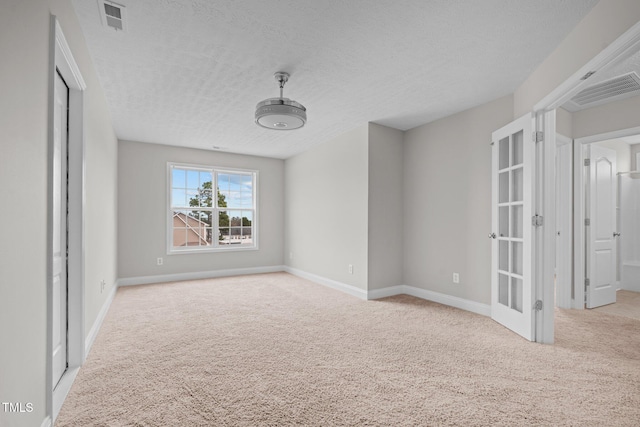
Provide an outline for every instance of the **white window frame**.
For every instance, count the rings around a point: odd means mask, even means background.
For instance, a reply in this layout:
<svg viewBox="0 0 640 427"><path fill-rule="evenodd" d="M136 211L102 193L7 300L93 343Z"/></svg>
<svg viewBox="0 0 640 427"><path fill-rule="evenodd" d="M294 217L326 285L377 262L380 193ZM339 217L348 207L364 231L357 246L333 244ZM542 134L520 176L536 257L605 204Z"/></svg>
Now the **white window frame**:
<svg viewBox="0 0 640 427"><path fill-rule="evenodd" d="M216 252L251 251L259 249L258 240L258 170L253 170L195 164L191 164L172 162L167 162L167 200L166 204L167 220L166 230L167 254L207 253ZM173 174L172 172L174 168L195 170L210 172L212 177L212 189L215 193L212 197L214 207L204 209L211 209L213 218L218 218L218 212L222 211L237 210L253 211L252 228L252 245L220 245L217 239L212 239L212 246L195 246L173 247L173 211L184 209L182 208L173 206L172 200ZM237 208L231 207L218 207L217 189L218 187L218 173L250 175L252 178L252 195L253 207L247 207ZM219 230L218 220L212 221L212 235L217 237ZM201 208L198 210L205 210Z"/></svg>

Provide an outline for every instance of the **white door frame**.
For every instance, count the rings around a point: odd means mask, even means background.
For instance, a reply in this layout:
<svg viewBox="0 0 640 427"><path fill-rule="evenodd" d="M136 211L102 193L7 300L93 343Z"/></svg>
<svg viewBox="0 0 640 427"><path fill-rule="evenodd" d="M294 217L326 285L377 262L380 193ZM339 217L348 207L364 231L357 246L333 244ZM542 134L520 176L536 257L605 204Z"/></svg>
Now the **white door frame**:
<svg viewBox="0 0 640 427"><path fill-rule="evenodd" d="M61 76L57 74L55 80L55 87L54 124L55 134L53 150L54 157L52 170L55 172L52 178L53 198L53 234L54 238L52 282L53 302L53 379L54 389L68 367L67 346L68 321L67 282L68 249L67 242L68 215L67 208L68 169L67 164L68 136L68 88Z"/></svg>
<svg viewBox="0 0 640 427"><path fill-rule="evenodd" d="M584 167L581 167L584 163L585 158L587 158L586 147L589 144L606 140L626 137L639 134L640 132L640 127L637 127L614 131L586 137L575 139L574 152L574 226L574 231L575 241L574 252L575 288L574 293L573 308L578 309L584 309L585 305L585 289L584 285L585 281L586 263L586 242L588 237L585 230L584 223L587 213L584 188L586 179L586 172Z"/></svg>
<svg viewBox="0 0 640 427"><path fill-rule="evenodd" d="M573 191L573 140L561 134L556 134L557 171L556 178L556 248L556 291L555 296L556 306L560 308L572 308L573 282L573 205L572 201Z"/></svg>
<svg viewBox="0 0 640 427"><path fill-rule="evenodd" d="M84 195L85 181L83 95L86 85L56 17L52 15L50 21L49 94L48 141L49 151L48 157L47 268L47 319L46 414L53 424L57 415L79 369L85 359L84 330L84 225L85 199ZM52 344L53 310L52 277L53 183L53 148L54 129L53 124L54 86L56 70L60 73L69 88L68 143L68 196L69 200L68 215L68 368L55 389L52 379Z"/></svg>
<svg viewBox="0 0 640 427"><path fill-rule="evenodd" d="M542 164L536 171L542 175L538 177L537 213L544 217L544 230L539 231L534 240L537 247L535 254L534 282L538 298L546 302L536 316L536 342L553 343L554 298L554 275L556 242L555 237L555 219L556 207L555 182L556 140L555 110L588 85L588 74L600 70L610 64L622 60L637 50L640 45L640 23L637 23L588 62L536 104L532 110L536 115L537 130L544 131L544 142L539 149L543 151L538 153ZM578 275L582 271L582 283L584 283L584 271L575 266L574 284L580 283ZM581 286L574 286L577 291Z"/></svg>
<svg viewBox="0 0 640 427"><path fill-rule="evenodd" d="M554 283L556 252L556 230L555 219L556 213L555 198L556 120L556 110L546 111L536 110L536 130L544 133L544 138L536 147L536 178L535 213L542 216L544 220L542 227L535 227L535 233L534 244L535 250L534 254L533 285L535 289L536 299L543 302L541 309L535 311L536 333L536 342L550 344L554 343L554 315L555 311L554 296Z"/></svg>

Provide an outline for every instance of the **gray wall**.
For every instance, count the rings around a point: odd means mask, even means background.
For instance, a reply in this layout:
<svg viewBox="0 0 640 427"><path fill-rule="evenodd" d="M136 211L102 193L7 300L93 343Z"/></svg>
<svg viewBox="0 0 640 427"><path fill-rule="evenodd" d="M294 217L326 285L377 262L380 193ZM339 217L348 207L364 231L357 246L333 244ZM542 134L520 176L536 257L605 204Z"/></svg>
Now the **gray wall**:
<svg viewBox="0 0 640 427"><path fill-rule="evenodd" d="M622 100L612 102L584 110L573 113L573 137L578 138L588 136L597 135L608 132L636 127L640 127L640 96L636 96Z"/></svg>
<svg viewBox="0 0 640 427"><path fill-rule="evenodd" d="M88 87L85 93L86 194L85 244L86 248L85 291L85 332L90 330L116 279L116 167L117 145L103 93L96 76L79 25L69 1L11 0L3 3L4 11L0 15L0 49L3 65L0 69L2 152L0 156L0 200L4 201L0 214L0 225L3 244L0 250L0 351L0 402L32 402L34 412L23 414L10 414L0 410L0 426L39 426L45 417L46 408L47 314L47 221L48 161L48 97L50 25L50 13L56 15ZM104 279L108 287L101 294L99 282Z"/></svg>
<svg viewBox="0 0 640 427"><path fill-rule="evenodd" d="M285 161L285 197L286 201L285 216L285 263L290 267L366 290L368 279L368 125L364 125ZM348 264L353 265L353 274L349 274Z"/></svg>
<svg viewBox="0 0 640 427"><path fill-rule="evenodd" d="M556 111L556 132L564 136L569 138L573 138L573 115L568 111L562 108L558 108Z"/></svg>
<svg viewBox="0 0 640 427"><path fill-rule="evenodd" d="M640 153L640 144L635 144L630 146L630 168L632 171L636 171L640 170L640 165L636 161L636 157L637 153Z"/></svg>
<svg viewBox="0 0 640 427"><path fill-rule="evenodd" d="M371 123L369 127L369 189L368 212L369 233L368 242L368 289L373 290L402 284L403 250L403 146L404 132L387 127Z"/></svg>
<svg viewBox="0 0 640 427"><path fill-rule="evenodd" d="M405 133L404 152L404 284L490 305L491 287L491 245L487 236L491 229L491 150L490 145L492 132L512 120L513 98L508 96L486 104L410 130ZM460 273L460 284L452 284L452 272Z"/></svg>
<svg viewBox="0 0 640 427"><path fill-rule="evenodd" d="M283 265L284 185L284 161L275 159L161 145L126 141L119 141L118 179L119 208L118 247L118 275L120 279L232 269ZM173 162L258 170L258 218L259 250L206 253L167 254L167 162ZM164 263L159 267L156 262L158 257L164 257Z"/></svg>

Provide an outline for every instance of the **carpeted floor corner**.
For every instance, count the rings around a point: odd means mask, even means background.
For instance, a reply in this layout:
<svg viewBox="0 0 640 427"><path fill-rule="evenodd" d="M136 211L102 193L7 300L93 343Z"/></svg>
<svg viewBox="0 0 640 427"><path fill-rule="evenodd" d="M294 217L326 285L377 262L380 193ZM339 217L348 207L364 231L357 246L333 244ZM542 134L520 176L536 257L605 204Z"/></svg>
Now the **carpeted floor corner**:
<svg viewBox="0 0 640 427"><path fill-rule="evenodd" d="M550 346L527 342L486 317L403 295L367 302L285 273L268 274L120 288L90 353L71 390L54 425L58 426L477 426L639 426L640 414L640 320L589 311L556 311L556 345Z"/></svg>

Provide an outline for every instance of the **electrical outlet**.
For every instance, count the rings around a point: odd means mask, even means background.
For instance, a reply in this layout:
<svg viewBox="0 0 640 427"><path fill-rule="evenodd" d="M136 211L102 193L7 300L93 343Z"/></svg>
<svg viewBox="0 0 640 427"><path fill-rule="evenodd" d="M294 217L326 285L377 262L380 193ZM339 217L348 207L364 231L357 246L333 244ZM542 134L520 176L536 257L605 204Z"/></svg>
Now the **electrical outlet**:
<svg viewBox="0 0 640 427"><path fill-rule="evenodd" d="M353 274L353 265L351 264L349 264L348 267L349 274Z"/></svg>
<svg viewBox="0 0 640 427"><path fill-rule="evenodd" d="M157 259L157 264L158 266L163 265L163 259L164 258L160 257L158 258Z"/></svg>
<svg viewBox="0 0 640 427"><path fill-rule="evenodd" d="M291 260L295 257L294 256L293 252L290 252L289 256L289 260L290 258Z"/></svg>
<svg viewBox="0 0 640 427"><path fill-rule="evenodd" d="M460 280L459 273L453 273L453 283L457 283L456 284L460 283Z"/></svg>
<svg viewBox="0 0 640 427"><path fill-rule="evenodd" d="M103 292L106 284L106 281L105 280L101 280L100 284L101 286L101 293Z"/></svg>

